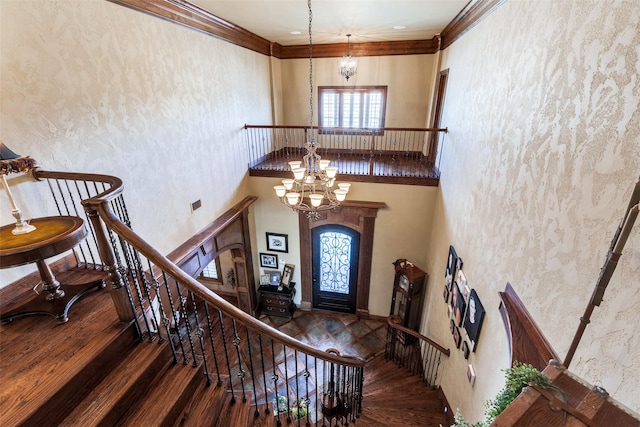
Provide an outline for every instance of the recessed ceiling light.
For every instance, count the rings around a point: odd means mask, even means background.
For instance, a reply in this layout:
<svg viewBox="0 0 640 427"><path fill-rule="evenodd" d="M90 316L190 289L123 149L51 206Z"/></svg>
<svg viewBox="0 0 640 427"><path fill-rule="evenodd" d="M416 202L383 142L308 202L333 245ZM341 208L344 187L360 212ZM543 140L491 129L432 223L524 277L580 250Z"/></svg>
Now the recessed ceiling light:
<svg viewBox="0 0 640 427"><path fill-rule="evenodd" d="M299 31L291 31L290 34L293 35L299 35L302 33Z"/></svg>
<svg viewBox="0 0 640 427"><path fill-rule="evenodd" d="M392 28L396 30L401 30L406 29L406 26L402 25L397 25Z"/></svg>

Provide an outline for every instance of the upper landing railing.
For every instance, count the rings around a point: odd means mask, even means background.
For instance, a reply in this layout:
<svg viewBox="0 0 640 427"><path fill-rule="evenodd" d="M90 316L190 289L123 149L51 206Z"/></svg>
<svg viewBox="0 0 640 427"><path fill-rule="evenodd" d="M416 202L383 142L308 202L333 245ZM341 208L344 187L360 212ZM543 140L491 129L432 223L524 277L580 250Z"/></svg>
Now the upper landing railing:
<svg viewBox="0 0 640 427"><path fill-rule="evenodd" d="M338 174L349 176L342 178L353 181L401 183L424 185L437 185L440 173L438 168L440 152L447 130L443 128L410 128L354 129L342 129L313 127L311 136L308 126L268 126L244 125L249 155L249 166L250 174L256 176L281 176L289 171L288 161L301 159L306 152L306 144L309 138L314 138L320 155L331 160L333 165L338 167Z"/></svg>

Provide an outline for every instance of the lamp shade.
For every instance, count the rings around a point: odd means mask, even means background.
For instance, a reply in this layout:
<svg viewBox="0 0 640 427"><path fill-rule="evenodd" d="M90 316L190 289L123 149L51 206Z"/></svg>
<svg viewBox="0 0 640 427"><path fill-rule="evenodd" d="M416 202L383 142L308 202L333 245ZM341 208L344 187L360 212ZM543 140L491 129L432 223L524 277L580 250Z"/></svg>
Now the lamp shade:
<svg viewBox="0 0 640 427"><path fill-rule="evenodd" d="M0 160L11 160L19 158L21 156L15 153L11 150L1 141L0 142Z"/></svg>

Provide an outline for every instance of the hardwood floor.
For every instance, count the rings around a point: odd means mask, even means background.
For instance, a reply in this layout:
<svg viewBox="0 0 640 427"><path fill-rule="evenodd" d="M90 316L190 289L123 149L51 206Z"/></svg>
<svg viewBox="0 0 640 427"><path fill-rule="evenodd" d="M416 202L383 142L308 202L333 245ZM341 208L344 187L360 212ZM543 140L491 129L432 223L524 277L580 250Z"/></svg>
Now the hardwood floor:
<svg viewBox="0 0 640 427"><path fill-rule="evenodd" d="M210 386L206 385L201 364L196 367L179 360L174 364L167 343L135 341L133 327L118 322L107 288L88 295L74 304L69 313L69 322L60 324L51 316L32 316L16 319L12 323L0 326L0 423L3 427L16 426L206 426L276 426L277 419L264 411L272 396L260 389L231 394L227 391L229 376L222 376L220 384L215 377ZM320 348L336 347L345 353L358 355L371 361L365 368L363 412L355 425L368 426L428 426L449 425L443 409L440 391L430 389L391 362L386 362L382 356L385 328L382 322L358 319L353 316L336 316L315 312L298 312L292 320L263 317L263 321L291 335ZM2 294L2 310L33 296L28 286L24 286L14 295L4 288ZM61 278L68 282L85 282L88 274L99 275L103 273L83 270L66 272Z"/></svg>

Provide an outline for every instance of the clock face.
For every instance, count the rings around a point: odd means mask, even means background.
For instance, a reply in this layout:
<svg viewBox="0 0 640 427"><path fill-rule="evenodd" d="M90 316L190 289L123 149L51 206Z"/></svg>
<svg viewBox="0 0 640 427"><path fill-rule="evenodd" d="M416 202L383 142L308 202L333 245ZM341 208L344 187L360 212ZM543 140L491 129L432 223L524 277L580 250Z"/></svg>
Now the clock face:
<svg viewBox="0 0 640 427"><path fill-rule="evenodd" d="M399 279L399 285L403 290L408 291L409 287L409 282L408 278L405 275L401 275Z"/></svg>

